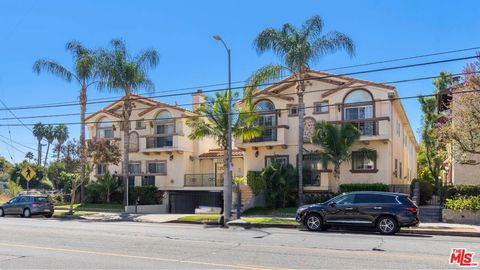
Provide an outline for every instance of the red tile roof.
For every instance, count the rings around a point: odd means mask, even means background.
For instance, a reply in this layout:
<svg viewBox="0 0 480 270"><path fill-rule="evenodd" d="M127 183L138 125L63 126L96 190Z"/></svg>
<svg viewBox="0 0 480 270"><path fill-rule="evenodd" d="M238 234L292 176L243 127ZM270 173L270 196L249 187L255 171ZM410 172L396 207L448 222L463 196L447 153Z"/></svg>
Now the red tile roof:
<svg viewBox="0 0 480 270"><path fill-rule="evenodd" d="M209 152L199 155L200 158L223 158L223 152L224 150L220 148L216 148L218 149L210 149ZM235 148L232 151L232 156L235 157L243 157L243 151L239 149Z"/></svg>

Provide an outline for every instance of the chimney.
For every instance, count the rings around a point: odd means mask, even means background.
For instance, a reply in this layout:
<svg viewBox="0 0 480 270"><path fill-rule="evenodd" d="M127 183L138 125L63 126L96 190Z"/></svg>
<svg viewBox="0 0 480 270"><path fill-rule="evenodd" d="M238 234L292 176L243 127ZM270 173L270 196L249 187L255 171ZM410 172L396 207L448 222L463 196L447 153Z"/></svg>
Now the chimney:
<svg viewBox="0 0 480 270"><path fill-rule="evenodd" d="M203 91L200 89L193 93L192 94L192 109L194 110L198 108L201 103L202 105L205 101L205 96L203 95Z"/></svg>

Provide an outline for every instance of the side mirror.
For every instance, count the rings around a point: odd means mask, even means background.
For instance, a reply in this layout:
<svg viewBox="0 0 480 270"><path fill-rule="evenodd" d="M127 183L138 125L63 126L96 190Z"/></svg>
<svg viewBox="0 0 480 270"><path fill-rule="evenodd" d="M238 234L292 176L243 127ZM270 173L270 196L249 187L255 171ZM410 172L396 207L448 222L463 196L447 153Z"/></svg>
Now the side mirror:
<svg viewBox="0 0 480 270"><path fill-rule="evenodd" d="M334 202L330 203L331 208L332 207L335 207L337 205L335 204L337 203Z"/></svg>

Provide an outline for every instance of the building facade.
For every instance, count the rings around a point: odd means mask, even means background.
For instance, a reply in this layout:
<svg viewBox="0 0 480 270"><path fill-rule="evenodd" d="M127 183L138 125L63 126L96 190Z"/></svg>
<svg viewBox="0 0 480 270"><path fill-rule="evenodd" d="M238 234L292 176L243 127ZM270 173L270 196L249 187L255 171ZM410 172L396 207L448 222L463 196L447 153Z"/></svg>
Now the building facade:
<svg viewBox="0 0 480 270"><path fill-rule="evenodd" d="M416 155L418 146L405 112L395 88L391 86L322 72L310 71L307 76L305 96L304 143L305 153L321 150L319 146L310 143L316 123L324 120L336 123L352 122L361 132L360 140L352 147L352 162L344 162L341 167L340 183L383 183L391 185L407 185L417 176ZM283 80L284 83L272 85L254 95L255 108L260 115L259 123L265 129L263 137L248 141L236 140L237 148L244 150L244 171L259 171L274 159L296 166L298 143L298 118L296 86L293 82L287 83L294 78L290 77ZM324 168L320 161L314 161L304 158L304 192L337 191L337 186L334 182L331 164ZM366 152L371 150L376 155L370 155Z"/></svg>
<svg viewBox="0 0 480 270"><path fill-rule="evenodd" d="M341 165L340 183L382 183L394 185L406 185L416 177L416 155L418 146L402 105L395 90L392 86L314 71L310 71L308 77L305 99L305 122L304 143L305 153L321 149L310 142L316 123L323 120L339 123L351 122L358 127L362 135L359 141L353 146L352 161ZM223 182L223 153L212 139L189 140L190 129L186 124L186 118L195 115L192 111L133 94L134 109L131 116L129 186L154 185L169 194L170 212L189 212L198 205L220 205ZM236 139L233 154L233 176L244 176L249 171L260 171L274 159L296 166L298 143L298 117L296 89L294 83L288 82L291 78L287 78L278 84L265 88L254 95L255 109L259 115L258 124L264 131L261 137L247 141ZM123 146L120 124L123 100L121 99L88 117L87 122L90 139L106 138L118 141ZM319 161L304 160L305 192L336 191L330 164L323 168ZM122 175L122 165L100 164L94 166L90 179L94 179L107 171L113 174ZM202 92L192 94L193 109L204 100ZM366 151L374 151L377 157L372 159ZM245 204L250 198L244 198Z"/></svg>

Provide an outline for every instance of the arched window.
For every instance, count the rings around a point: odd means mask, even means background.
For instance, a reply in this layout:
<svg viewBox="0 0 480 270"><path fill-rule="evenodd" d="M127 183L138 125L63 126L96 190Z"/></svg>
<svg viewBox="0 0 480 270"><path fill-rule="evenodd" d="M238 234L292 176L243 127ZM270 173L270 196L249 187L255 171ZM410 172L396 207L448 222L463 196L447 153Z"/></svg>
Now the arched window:
<svg viewBox="0 0 480 270"><path fill-rule="evenodd" d="M112 123L108 118L104 117L98 121L96 128L97 126L96 134L97 138L113 138L113 127Z"/></svg>
<svg viewBox="0 0 480 270"><path fill-rule="evenodd" d="M369 119L374 118L374 102L372 96L368 91L362 89L358 89L350 92L345 96L343 104L343 116L344 120L351 120L351 123L355 125L359 130L362 135L376 135L376 125L375 121L366 121L363 119Z"/></svg>
<svg viewBox="0 0 480 270"><path fill-rule="evenodd" d="M147 148L158 148L173 147L173 135L175 132L175 121L172 117L171 113L165 110L158 113L155 118L155 137L153 137L147 141Z"/></svg>
<svg viewBox="0 0 480 270"><path fill-rule="evenodd" d="M275 141L277 140L277 132L276 128L277 122L277 117L275 107L271 101L267 100L262 100L255 104L254 111L260 115L257 121L258 126L263 127L263 132L262 136L257 138L253 139L254 142Z"/></svg>

